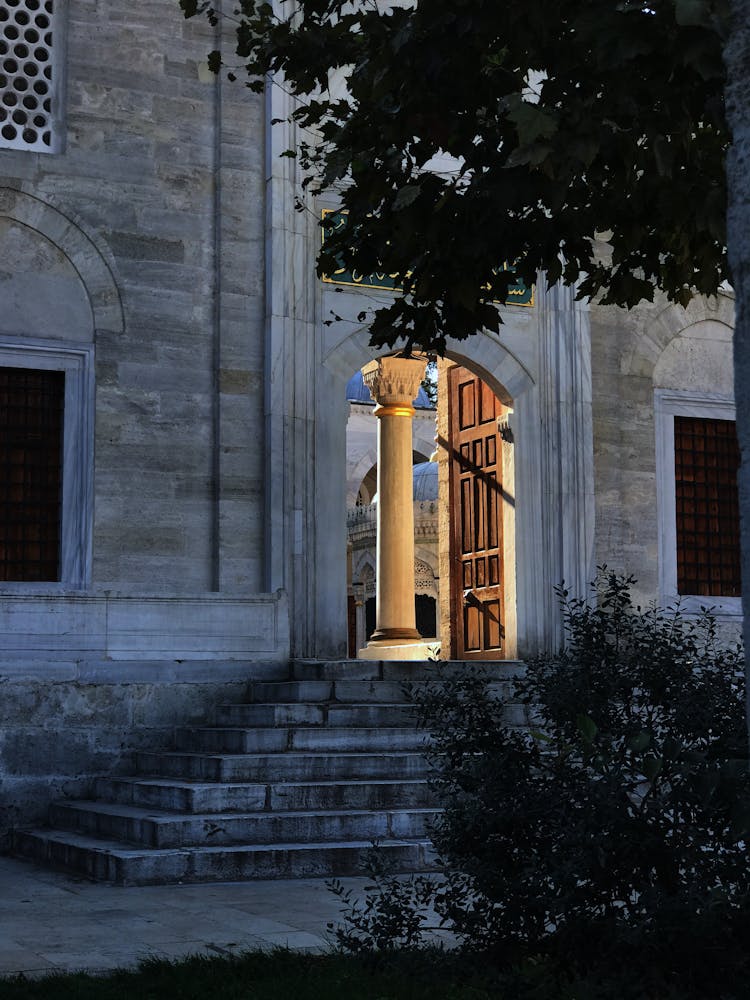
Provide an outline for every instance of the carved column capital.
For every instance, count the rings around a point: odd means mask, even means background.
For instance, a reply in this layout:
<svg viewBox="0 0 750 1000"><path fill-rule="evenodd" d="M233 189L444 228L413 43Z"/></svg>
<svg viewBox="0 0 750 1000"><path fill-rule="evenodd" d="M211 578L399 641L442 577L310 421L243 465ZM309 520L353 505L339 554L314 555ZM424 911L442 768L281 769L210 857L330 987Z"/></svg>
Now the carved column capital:
<svg viewBox="0 0 750 1000"><path fill-rule="evenodd" d="M394 406L411 408L425 374L426 364L423 359L389 356L372 361L362 368L363 379L373 399L382 407L390 407Z"/></svg>

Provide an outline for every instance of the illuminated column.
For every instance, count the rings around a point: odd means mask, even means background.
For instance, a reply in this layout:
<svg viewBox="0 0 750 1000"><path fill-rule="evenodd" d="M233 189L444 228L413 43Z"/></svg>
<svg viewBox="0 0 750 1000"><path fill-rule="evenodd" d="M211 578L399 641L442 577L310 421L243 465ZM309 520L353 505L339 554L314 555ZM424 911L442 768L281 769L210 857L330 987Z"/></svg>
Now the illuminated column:
<svg viewBox="0 0 750 1000"><path fill-rule="evenodd" d="M413 402L425 373L425 362L414 358L386 357L369 363L362 369L364 381L377 405L374 412L378 419L376 628L368 645L397 645L418 641L421 637L416 628L414 586L413 452L412 433Z"/></svg>

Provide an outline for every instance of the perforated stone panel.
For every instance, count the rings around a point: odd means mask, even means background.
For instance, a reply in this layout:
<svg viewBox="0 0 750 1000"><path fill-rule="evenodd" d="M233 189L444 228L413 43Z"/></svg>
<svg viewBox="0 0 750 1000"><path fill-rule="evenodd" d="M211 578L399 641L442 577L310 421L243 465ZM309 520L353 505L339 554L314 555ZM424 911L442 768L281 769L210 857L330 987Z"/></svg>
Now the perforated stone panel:
<svg viewBox="0 0 750 1000"><path fill-rule="evenodd" d="M30 150L41 152L56 152L60 147L61 139L59 119L60 73L59 69L61 48L59 7L62 0L0 0L0 147Z"/></svg>

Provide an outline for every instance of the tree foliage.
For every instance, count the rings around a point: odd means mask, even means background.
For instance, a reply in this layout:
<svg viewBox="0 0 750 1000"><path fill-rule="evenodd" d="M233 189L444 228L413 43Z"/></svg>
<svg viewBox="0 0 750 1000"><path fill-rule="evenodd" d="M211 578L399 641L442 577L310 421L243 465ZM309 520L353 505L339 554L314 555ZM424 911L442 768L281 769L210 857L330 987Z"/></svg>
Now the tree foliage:
<svg viewBox="0 0 750 1000"><path fill-rule="evenodd" d="M726 0L527 0L524 4L479 0L360 0L240 0L236 13L236 55L212 53L212 64L248 73L248 87L260 91L271 73L299 98L291 117L301 139L296 151L313 190L336 189L351 218L349 228L328 238L319 258L319 271L329 273L342 264L367 275L379 269L398 276L405 293L377 312L372 325L373 344L393 344L398 337L428 350L443 349L446 333L458 339L500 323L496 302L504 302L514 275L530 285L541 271L548 281L578 282L578 293L625 306L653 297L655 287L684 304L693 290L712 294L726 277L724 156L729 142L724 111L722 45L727 23ZM208 0L179 0L186 16L220 17Z"/></svg>
<svg viewBox="0 0 750 1000"><path fill-rule="evenodd" d="M383 945L388 929L397 945L412 946L425 926L428 901L443 915L465 947L491 955L502 965L545 955L559 968L575 974L626 966L637 996L663 996L663 985L682 986L684 996L732 996L740 965L748 974L750 885L746 846L750 831L750 779L744 723L742 650L722 648L711 614L696 619L632 604L629 580L603 571L597 581L598 603L561 596L568 642L560 654L533 659L515 685L515 698L529 706L529 726L512 728L506 715L507 701L475 672L413 691L423 722L433 734L430 756L444 810L433 829L433 841L446 865L445 883L416 878L409 884L386 879L363 907L351 909L349 933L338 938L349 949Z"/></svg>
<svg viewBox="0 0 750 1000"><path fill-rule="evenodd" d="M532 711L530 730L513 730L504 725L502 704L484 696L474 680L458 682L464 690L438 689L421 703L428 723L437 733L434 758L446 809L435 831L435 845L462 874L464 890L451 912L470 940L494 946L514 940L541 946L552 928L563 942L570 936L618 933L618 927L669 935L691 915L729 919L731 912L745 912L749 889L745 842L750 832L750 782L744 726L741 652L721 649L712 617L696 620L632 605L628 579L603 573L597 606L562 595L568 644L560 654L529 662L527 677L517 682L517 694Z"/></svg>

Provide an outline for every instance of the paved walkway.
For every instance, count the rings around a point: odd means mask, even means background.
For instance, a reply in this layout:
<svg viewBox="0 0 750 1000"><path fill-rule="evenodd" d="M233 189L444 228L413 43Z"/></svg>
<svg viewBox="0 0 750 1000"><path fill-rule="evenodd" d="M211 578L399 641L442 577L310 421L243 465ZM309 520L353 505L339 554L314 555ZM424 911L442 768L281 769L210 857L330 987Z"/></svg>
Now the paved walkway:
<svg viewBox="0 0 750 1000"><path fill-rule="evenodd" d="M178 959L191 954L230 955L247 949L286 946L302 950L321 950L331 945L326 923L340 919L340 903L320 880L271 881L146 887L124 887L104 885L41 868L31 863L0 856L0 976L22 973L37 976L56 971L101 971L136 965L140 959L151 956ZM344 884L361 890L369 881L364 878L343 879Z"/></svg>

